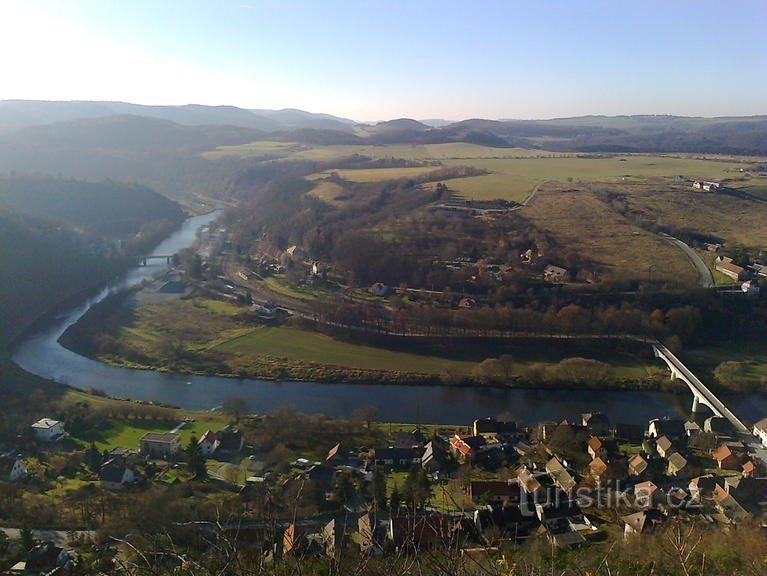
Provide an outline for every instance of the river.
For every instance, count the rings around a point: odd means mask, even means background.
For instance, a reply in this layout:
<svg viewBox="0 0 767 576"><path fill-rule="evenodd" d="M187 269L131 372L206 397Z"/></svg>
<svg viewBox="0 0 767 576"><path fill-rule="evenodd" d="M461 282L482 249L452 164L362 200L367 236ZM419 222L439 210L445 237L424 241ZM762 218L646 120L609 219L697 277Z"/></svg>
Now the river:
<svg viewBox="0 0 767 576"><path fill-rule="evenodd" d="M55 315L44 327L23 339L12 350L12 359L28 372L81 389L99 389L112 396L160 402L196 410L207 410L221 405L225 398L236 395L246 399L254 412L265 412L280 406L289 406L306 413L323 413L334 416L349 416L357 407L376 405L381 419L387 421L457 424L467 424L475 418L508 413L517 421L531 423L544 420L579 419L582 412L601 410L617 422L640 424L653 417L689 415L691 396L658 392L515 389L492 389L463 387L342 384L241 379L168 373L111 366L82 356L61 346L58 340L67 328L78 321L89 308L115 290L134 285L151 276L165 265L163 263L133 268L118 282L105 288L97 295L64 313ZM172 254L192 244L197 230L217 217L216 212L191 218L152 251L158 254ZM749 394L724 399L739 417L755 421L767 415L767 398Z"/></svg>

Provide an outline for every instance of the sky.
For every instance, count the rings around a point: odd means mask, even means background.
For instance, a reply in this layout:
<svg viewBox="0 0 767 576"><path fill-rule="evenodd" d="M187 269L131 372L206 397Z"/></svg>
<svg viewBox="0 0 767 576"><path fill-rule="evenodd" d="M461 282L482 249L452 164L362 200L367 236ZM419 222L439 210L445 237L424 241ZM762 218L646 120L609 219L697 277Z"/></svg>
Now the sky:
<svg viewBox="0 0 767 576"><path fill-rule="evenodd" d="M599 114L668 114L698 116L767 114L767 1L763 0L487 1L191 0L0 0L0 99L117 100L145 104L223 104L251 108L297 108L367 121L395 118L545 118Z"/></svg>

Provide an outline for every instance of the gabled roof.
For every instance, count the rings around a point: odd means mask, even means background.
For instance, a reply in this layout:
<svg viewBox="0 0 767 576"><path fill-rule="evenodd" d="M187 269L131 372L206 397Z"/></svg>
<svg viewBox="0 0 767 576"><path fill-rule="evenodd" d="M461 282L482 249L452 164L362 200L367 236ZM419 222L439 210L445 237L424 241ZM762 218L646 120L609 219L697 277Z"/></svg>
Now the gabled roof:
<svg viewBox="0 0 767 576"><path fill-rule="evenodd" d="M529 494L535 492L542 487L538 481L526 467L522 467L517 470L517 476L520 484L525 492Z"/></svg>
<svg viewBox="0 0 767 576"><path fill-rule="evenodd" d="M600 476L606 472L608 467L607 463L600 457L596 457L590 464L589 462L589 467L592 472Z"/></svg>
<svg viewBox="0 0 767 576"><path fill-rule="evenodd" d="M564 491L569 492L576 486L576 482L572 475L567 471L556 457L552 457L546 464L545 469L552 479L553 482Z"/></svg>
<svg viewBox="0 0 767 576"><path fill-rule="evenodd" d="M148 432L141 437L140 441L146 441L164 443L171 443L175 442L180 439L179 434L170 432L168 433L162 433Z"/></svg>
<svg viewBox="0 0 767 576"><path fill-rule="evenodd" d="M724 443L711 451L711 457L719 462L721 462L725 460L733 455L733 453L729 446L725 443Z"/></svg>
<svg viewBox="0 0 767 576"><path fill-rule="evenodd" d="M116 457L103 464L100 470L99 479L104 482L121 483L122 481L127 467L126 467L124 459Z"/></svg>
<svg viewBox="0 0 767 576"><path fill-rule="evenodd" d="M49 429L61 423L55 419L47 418L42 418L30 426L37 429Z"/></svg>
<svg viewBox="0 0 767 576"><path fill-rule="evenodd" d="M762 431L766 431L767 433L767 417L765 417L758 421L754 424L754 428Z"/></svg>
<svg viewBox="0 0 767 576"><path fill-rule="evenodd" d="M646 470L648 466L647 461L639 454L637 454L628 461L629 466L635 473L640 474Z"/></svg>
<svg viewBox="0 0 767 576"><path fill-rule="evenodd" d="M656 509L650 509L652 510L641 511L636 513L621 517L622 521L636 532L641 534L647 526L649 528L661 522L662 518L660 512Z"/></svg>
<svg viewBox="0 0 767 576"><path fill-rule="evenodd" d="M669 468L673 467L675 470L679 471L687 465L687 461L680 453L676 452L670 455L669 455L667 459L669 464Z"/></svg>
<svg viewBox="0 0 767 576"><path fill-rule="evenodd" d="M648 495L648 496L654 494L658 490L658 486L653 483L653 482L648 480L644 482L636 484L634 488L634 494L642 493Z"/></svg>
<svg viewBox="0 0 767 576"><path fill-rule="evenodd" d="M598 437L592 436L588 439L588 446L593 450L591 451L597 452L602 449L603 443Z"/></svg>
<svg viewBox="0 0 767 576"><path fill-rule="evenodd" d="M667 452L673 448L673 444L668 437L664 435L664 436L659 437L656 443L658 449Z"/></svg>
<svg viewBox="0 0 767 576"><path fill-rule="evenodd" d="M219 441L215 433L208 429L199 439L198 444L207 443L213 445Z"/></svg>
<svg viewBox="0 0 767 576"><path fill-rule="evenodd" d="M340 449L340 443L338 443L332 447L327 453L325 461L329 461L333 459L337 456Z"/></svg>

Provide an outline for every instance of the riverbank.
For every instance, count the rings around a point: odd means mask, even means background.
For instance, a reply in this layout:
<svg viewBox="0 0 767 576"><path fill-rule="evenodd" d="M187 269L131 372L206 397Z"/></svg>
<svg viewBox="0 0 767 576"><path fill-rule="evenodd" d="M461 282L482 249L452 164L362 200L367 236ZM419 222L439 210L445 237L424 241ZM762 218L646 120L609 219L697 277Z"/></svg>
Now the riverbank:
<svg viewBox="0 0 767 576"><path fill-rule="evenodd" d="M280 381L289 380L325 383L334 382L405 385L462 386L501 388L585 389L596 390L673 390L664 367L654 365L649 350L638 343L559 341L512 342L495 340L420 338L357 338L353 341L310 330L290 322L265 325L247 315L247 308L228 302L201 298L160 300L140 296L106 301L94 307L73 327L65 333L61 342L71 350L114 366L178 373Z"/></svg>

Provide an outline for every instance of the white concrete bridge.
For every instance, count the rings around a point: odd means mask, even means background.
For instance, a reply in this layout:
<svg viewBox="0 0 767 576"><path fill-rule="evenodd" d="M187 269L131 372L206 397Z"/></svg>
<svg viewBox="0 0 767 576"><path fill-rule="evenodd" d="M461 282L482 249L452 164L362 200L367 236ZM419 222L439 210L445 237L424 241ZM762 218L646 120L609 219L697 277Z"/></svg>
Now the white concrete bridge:
<svg viewBox="0 0 767 576"><path fill-rule="evenodd" d="M693 394L692 412L698 412L700 404L707 406L717 416L726 418L739 433L749 434L749 430L692 372L671 352L659 342L653 342L652 346L656 357L661 359L666 363L672 374L673 378L685 382Z"/></svg>

